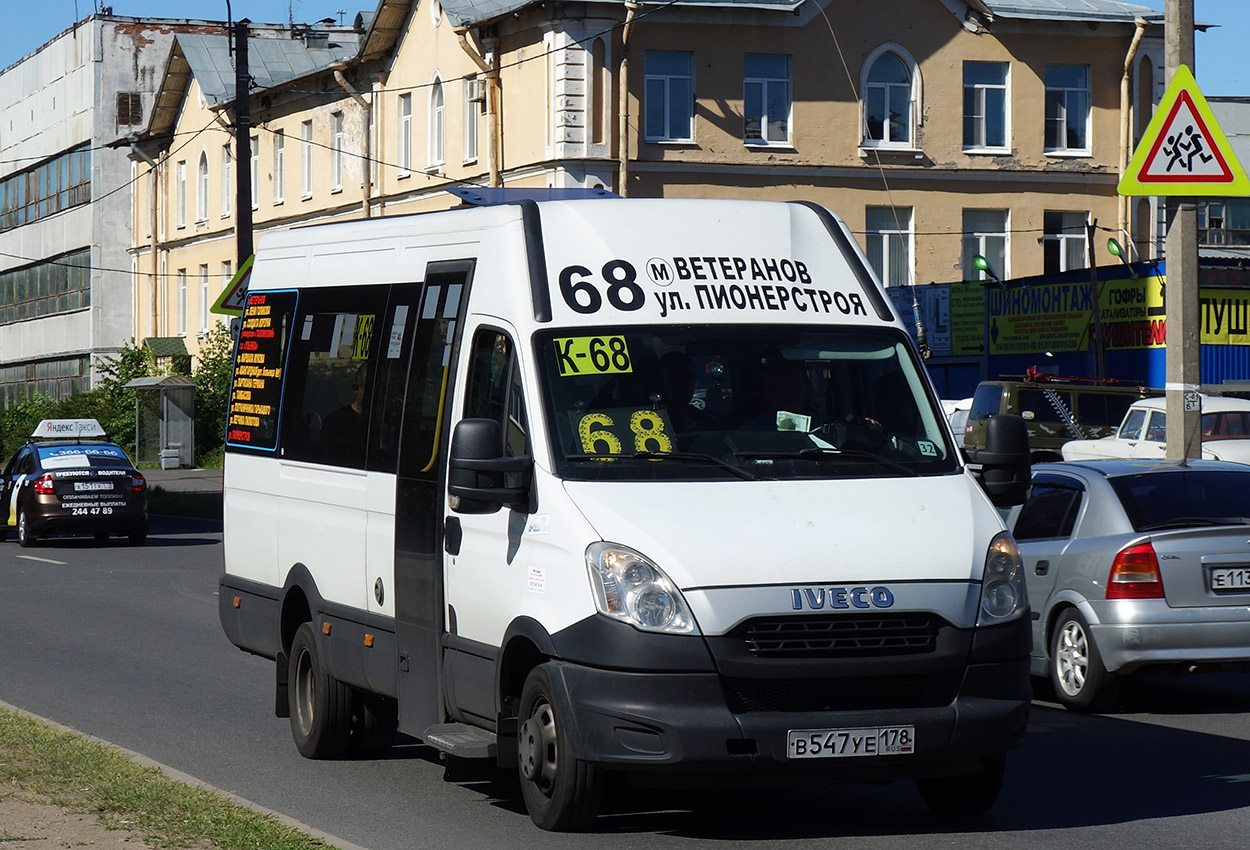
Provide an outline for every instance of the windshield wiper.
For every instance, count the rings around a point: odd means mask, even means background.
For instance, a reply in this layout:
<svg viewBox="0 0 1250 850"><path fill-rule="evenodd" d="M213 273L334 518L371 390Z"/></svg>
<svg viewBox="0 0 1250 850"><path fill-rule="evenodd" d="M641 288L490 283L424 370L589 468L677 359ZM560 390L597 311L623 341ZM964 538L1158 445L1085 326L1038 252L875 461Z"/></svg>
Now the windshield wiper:
<svg viewBox="0 0 1250 850"><path fill-rule="evenodd" d="M860 450L842 450L829 448L812 447L794 451L745 451L735 452L735 457L754 459L782 459L870 461L899 474L910 477L917 477L918 473L909 467L873 453Z"/></svg>
<svg viewBox="0 0 1250 850"><path fill-rule="evenodd" d="M758 480L758 477L746 470L710 455L684 452L662 452L643 451L625 454L565 454L565 461L599 461L621 459L656 460L669 460L681 462L711 464L722 468L744 480Z"/></svg>
<svg viewBox="0 0 1250 850"><path fill-rule="evenodd" d="M1139 531L1148 531L1192 527L1207 527L1233 525L1250 525L1250 517L1209 517L1190 516L1186 517L1178 517L1167 520L1141 526Z"/></svg>

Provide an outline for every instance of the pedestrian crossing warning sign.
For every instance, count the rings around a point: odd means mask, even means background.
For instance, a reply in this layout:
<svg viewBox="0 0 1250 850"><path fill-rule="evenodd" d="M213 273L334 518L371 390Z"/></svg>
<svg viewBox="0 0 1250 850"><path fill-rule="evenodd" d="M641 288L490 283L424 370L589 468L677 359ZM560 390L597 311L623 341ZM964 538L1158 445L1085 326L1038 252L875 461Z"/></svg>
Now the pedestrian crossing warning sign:
<svg viewBox="0 0 1250 850"><path fill-rule="evenodd" d="M255 257L254 253L246 259L210 309L214 313L237 316L242 315L248 280Z"/></svg>
<svg viewBox="0 0 1250 850"><path fill-rule="evenodd" d="M1120 195L1250 196L1250 183L1188 67L1182 64L1177 69L1118 186Z"/></svg>

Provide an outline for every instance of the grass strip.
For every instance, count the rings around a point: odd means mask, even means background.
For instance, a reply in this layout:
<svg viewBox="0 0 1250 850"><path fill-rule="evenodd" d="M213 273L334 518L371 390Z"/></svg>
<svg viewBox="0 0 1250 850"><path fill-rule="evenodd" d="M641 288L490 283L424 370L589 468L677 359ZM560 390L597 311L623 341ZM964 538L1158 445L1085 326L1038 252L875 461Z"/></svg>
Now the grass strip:
<svg viewBox="0 0 1250 850"><path fill-rule="evenodd" d="M326 843L266 815L239 805L221 793L195 787L168 778L155 768L142 766L117 749L70 732L55 729L30 716L0 709L0 785L8 785L39 801L53 804L72 812L95 815L107 829L127 829L155 848L215 848L219 850L324 850Z"/></svg>

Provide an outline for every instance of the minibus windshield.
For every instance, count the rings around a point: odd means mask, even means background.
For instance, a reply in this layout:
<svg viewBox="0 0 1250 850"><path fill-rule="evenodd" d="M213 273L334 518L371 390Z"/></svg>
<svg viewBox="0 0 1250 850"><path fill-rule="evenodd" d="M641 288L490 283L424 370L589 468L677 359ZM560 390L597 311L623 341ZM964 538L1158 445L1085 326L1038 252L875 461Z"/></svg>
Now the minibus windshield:
<svg viewBox="0 0 1250 850"><path fill-rule="evenodd" d="M699 325L695 326L610 326L546 331L535 335L535 349L555 458L561 477L588 480L673 480L831 478L944 474L958 470L958 462L920 368L900 331L828 327Z"/></svg>

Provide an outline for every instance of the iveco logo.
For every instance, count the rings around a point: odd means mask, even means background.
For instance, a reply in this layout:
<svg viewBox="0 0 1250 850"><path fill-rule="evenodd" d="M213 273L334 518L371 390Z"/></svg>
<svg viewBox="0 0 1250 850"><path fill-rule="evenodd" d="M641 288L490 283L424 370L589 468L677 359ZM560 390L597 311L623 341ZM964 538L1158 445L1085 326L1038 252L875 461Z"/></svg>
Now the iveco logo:
<svg viewBox="0 0 1250 850"><path fill-rule="evenodd" d="M793 610L811 609L818 610L827 608L834 609L851 609L888 608L894 605L894 595L888 588L880 586L870 588L861 586L850 588L839 587L821 588L795 588L791 590Z"/></svg>

